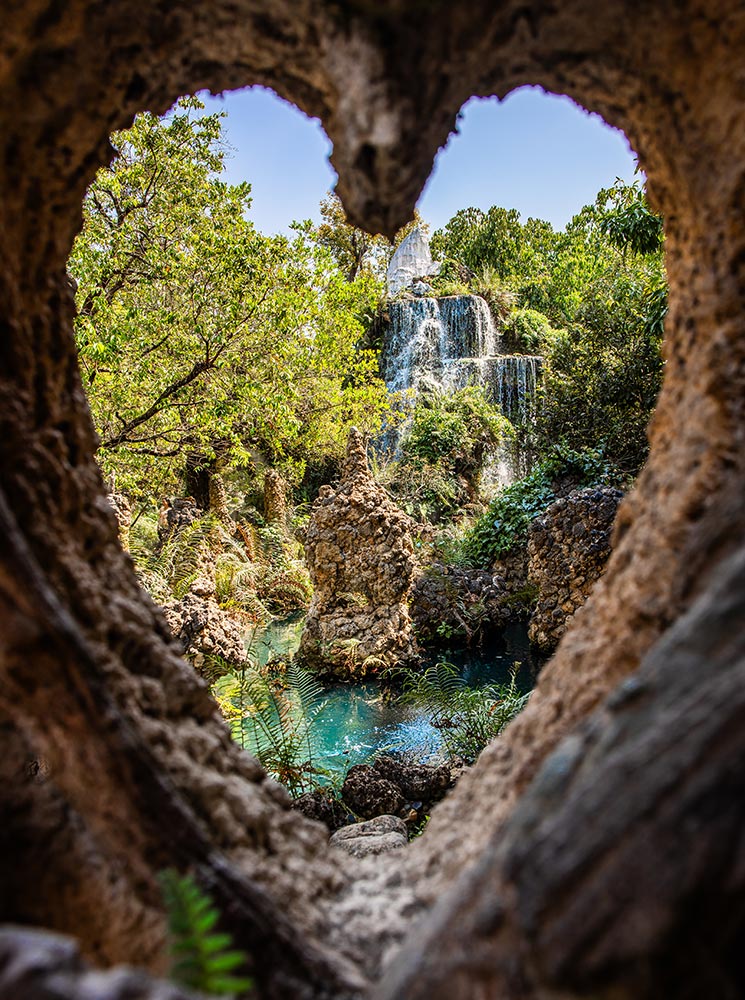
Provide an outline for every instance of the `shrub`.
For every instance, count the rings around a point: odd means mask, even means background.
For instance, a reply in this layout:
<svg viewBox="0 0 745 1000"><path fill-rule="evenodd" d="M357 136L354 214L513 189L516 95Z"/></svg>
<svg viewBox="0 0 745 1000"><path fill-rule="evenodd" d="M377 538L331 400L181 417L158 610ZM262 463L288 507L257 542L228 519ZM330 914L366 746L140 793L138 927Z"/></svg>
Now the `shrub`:
<svg viewBox="0 0 745 1000"><path fill-rule="evenodd" d="M520 712L527 702L529 694L520 693L516 688L517 663L508 684L490 684L480 688L469 688L455 666L443 661L428 667L423 674L407 670L398 672L397 678L403 682L404 691L400 698L402 702L424 708L431 716L433 725L440 731L449 755L462 757L468 763L473 762L488 743L502 732L506 725Z"/></svg>
<svg viewBox="0 0 745 1000"><path fill-rule="evenodd" d="M466 536L463 549L476 567L489 568L497 560L509 554L526 542L531 521L545 511L557 497L557 492L571 486L581 487L612 482L618 478L600 453L586 449L577 452L562 446L556 446L547 457L527 476L506 488L491 502L487 510L476 522Z"/></svg>
<svg viewBox="0 0 745 1000"><path fill-rule="evenodd" d="M524 308L511 313L504 324L503 333L505 344L512 353L540 354L552 331L551 325L546 316L534 309Z"/></svg>

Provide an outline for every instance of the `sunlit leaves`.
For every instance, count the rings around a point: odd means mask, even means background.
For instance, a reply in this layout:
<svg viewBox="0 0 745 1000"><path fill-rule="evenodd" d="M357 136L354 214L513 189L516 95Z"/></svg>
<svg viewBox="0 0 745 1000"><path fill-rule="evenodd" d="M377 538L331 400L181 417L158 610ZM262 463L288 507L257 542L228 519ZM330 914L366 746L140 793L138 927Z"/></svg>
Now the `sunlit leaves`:
<svg viewBox="0 0 745 1000"><path fill-rule="evenodd" d="M120 487L142 494L174 487L186 450L214 456L218 441L223 463L245 466L257 451L296 474L315 449L339 450L352 420L371 430L379 424L386 397L373 354L356 350L364 316L372 311L381 287L365 268L351 283L328 251L302 226L294 238L261 235L249 220L250 186L226 184L220 177L224 157L218 115L204 115L197 99L186 99L165 119L140 114L129 131L112 136L118 154L111 166L100 171L86 196L83 227L68 264L78 284L76 332L84 377L102 446L98 456L105 468L117 469Z"/></svg>

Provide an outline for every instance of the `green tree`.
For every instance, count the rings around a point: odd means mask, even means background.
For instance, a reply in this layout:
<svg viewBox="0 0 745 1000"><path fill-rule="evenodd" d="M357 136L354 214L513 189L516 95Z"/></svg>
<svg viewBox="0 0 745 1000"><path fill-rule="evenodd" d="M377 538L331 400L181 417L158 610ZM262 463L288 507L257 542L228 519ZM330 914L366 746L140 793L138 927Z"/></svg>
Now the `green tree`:
<svg viewBox="0 0 745 1000"><path fill-rule="evenodd" d="M342 272L351 283L364 271L368 271L382 281L394 250L406 236L417 226L427 227L416 209L411 221L399 230L392 242L382 235L372 235L348 223L341 199L331 191L322 201L320 206L322 221L315 231L315 237L319 245L328 249Z"/></svg>
<svg viewBox="0 0 745 1000"><path fill-rule="evenodd" d="M550 315L563 329L548 338L544 374L544 405L539 423L540 446L544 450L560 440L574 448L601 447L605 455L625 472L636 475L645 460L648 447L646 429L660 389L663 366L661 350L667 294L662 245L662 221L648 209L641 186L617 183L615 187L600 192L594 205L586 207L572 221L562 239L551 280Z"/></svg>
<svg viewBox="0 0 745 1000"><path fill-rule="evenodd" d="M85 199L83 229L73 249L68 268L77 282L77 341L94 419L101 438L100 461L105 470L116 470L122 487L141 495L173 488L189 453L231 465L249 464L257 453L297 475L307 455L317 450L342 448L347 426L354 422L374 431L387 404L374 353L357 349L365 315L371 312L381 287L369 271L348 282L329 253L300 228L294 238L262 236L248 219L250 185L227 185L221 178L225 156L219 115L204 115L200 101L189 97L164 119L146 113L138 116L130 130L112 136L116 159L98 174Z"/></svg>

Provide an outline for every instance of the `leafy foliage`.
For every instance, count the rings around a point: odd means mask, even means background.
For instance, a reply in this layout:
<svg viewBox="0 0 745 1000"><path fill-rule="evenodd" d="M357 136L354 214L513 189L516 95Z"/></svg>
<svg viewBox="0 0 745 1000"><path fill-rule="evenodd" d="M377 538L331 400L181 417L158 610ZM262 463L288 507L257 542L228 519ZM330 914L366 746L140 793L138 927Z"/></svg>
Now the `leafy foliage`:
<svg viewBox="0 0 745 1000"><path fill-rule="evenodd" d="M217 932L220 915L209 897L200 889L191 875L182 875L170 869L160 873L160 884L167 913L172 963L170 977L177 985L206 994L227 997L245 996L252 987L252 979L236 973L247 965L247 956L242 952L234 949L230 934Z"/></svg>
<svg viewBox="0 0 745 1000"><path fill-rule="evenodd" d="M536 310L528 308L514 310L508 317L503 327L503 339L508 350L513 353L523 353L533 355L541 354L550 341L553 332L550 322L544 314Z"/></svg>
<svg viewBox="0 0 745 1000"><path fill-rule="evenodd" d="M438 520L472 498L475 493L486 459L512 431L511 425L494 406L487 401L480 387L468 387L448 395L433 391L420 393L413 411L410 425L401 442L400 458L387 472L394 494L407 512L424 520Z"/></svg>
<svg viewBox="0 0 745 1000"><path fill-rule="evenodd" d="M111 137L117 155L111 166L100 171L85 198L83 227L67 265L77 282L76 339L93 414L102 442L99 458L106 471L116 470L120 487L136 497L173 488L189 451L214 459L217 443L224 467L248 465L257 451L298 479L306 459L319 451L341 451L351 423L375 431L386 408L386 390L378 375L376 354L356 347L382 287L371 271L363 269L351 283L341 274L330 252L316 242L311 225L297 226L295 238L261 235L249 220L250 190L248 184L230 185L220 178L224 167L220 115L204 115L202 103L194 98L181 100L171 116L138 115L131 129Z"/></svg>
<svg viewBox="0 0 745 1000"><path fill-rule="evenodd" d="M324 774L313 762L319 751L318 734L315 724L326 706L323 689L309 672L290 662L287 666L275 664L262 669L252 665L221 678L212 688L229 722L234 740L257 757L263 767L296 797L313 789Z"/></svg>
<svg viewBox="0 0 745 1000"><path fill-rule="evenodd" d="M557 497L557 489L569 485L578 487L611 482L614 473L601 454L587 450L577 452L558 445L529 475L503 490L490 504L487 510L476 522L466 536L463 547L465 552L475 566L490 568L494 561L507 555L526 542L530 522L546 510Z"/></svg>
<svg viewBox="0 0 745 1000"><path fill-rule="evenodd" d="M319 245L329 250L341 272L352 283L362 272L367 271L384 282L387 267L394 250L407 235L417 226L427 228L416 209L411 221L398 232L393 242L381 235L372 235L349 223L340 198L333 191L322 200L320 208L322 221L315 231L315 238Z"/></svg>
<svg viewBox="0 0 745 1000"><path fill-rule="evenodd" d="M166 603L174 598L181 599L188 591L190 586L200 573L200 568L206 560L211 560L222 546L225 533L220 524L214 516L207 514L170 535L163 544L151 549L139 543L136 535L130 548L142 584L157 602Z"/></svg>
<svg viewBox="0 0 745 1000"><path fill-rule="evenodd" d="M468 763L473 762L488 743L500 734L507 724L520 712L527 702L529 694L521 694L516 687L517 663L508 684L491 684L478 688L469 688L455 666L444 660L429 666L422 674L415 671L399 671L397 677L403 681L404 692L401 696L402 702L423 708L431 715L433 724L441 732L443 741L450 755L462 757Z"/></svg>
<svg viewBox="0 0 745 1000"><path fill-rule="evenodd" d="M601 446L610 459L630 474L637 473L647 454L645 430L658 395L662 372L660 346L667 303L662 251L663 239L662 220L649 210L641 185L617 182L613 187L600 191L594 204L585 206L562 232L555 232L548 224L532 218L522 225L518 213L495 207L485 212L473 208L461 210L432 238L433 249L445 260L442 282L466 279L467 289L488 296L488 287L501 288L503 304L510 293L518 309L494 315L503 325L504 346L515 352L543 353L545 406L536 446L542 453L563 439L576 448Z"/></svg>

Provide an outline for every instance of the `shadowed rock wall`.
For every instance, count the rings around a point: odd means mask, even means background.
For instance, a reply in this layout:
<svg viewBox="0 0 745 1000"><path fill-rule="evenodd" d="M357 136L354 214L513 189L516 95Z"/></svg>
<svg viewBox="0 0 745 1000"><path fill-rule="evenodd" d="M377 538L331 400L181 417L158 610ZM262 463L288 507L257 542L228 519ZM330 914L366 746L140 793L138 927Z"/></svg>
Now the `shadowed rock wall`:
<svg viewBox="0 0 745 1000"><path fill-rule="evenodd" d="M531 523L528 544L528 582L536 588L536 606L529 623L529 636L531 641L546 651L554 650L575 612L584 604L595 583L604 570L611 552L610 538L618 506L624 494L619 490L607 487L576 491L554 502L543 515Z"/></svg>

